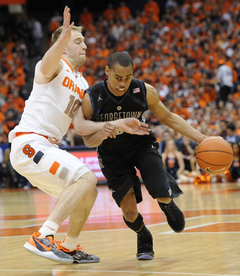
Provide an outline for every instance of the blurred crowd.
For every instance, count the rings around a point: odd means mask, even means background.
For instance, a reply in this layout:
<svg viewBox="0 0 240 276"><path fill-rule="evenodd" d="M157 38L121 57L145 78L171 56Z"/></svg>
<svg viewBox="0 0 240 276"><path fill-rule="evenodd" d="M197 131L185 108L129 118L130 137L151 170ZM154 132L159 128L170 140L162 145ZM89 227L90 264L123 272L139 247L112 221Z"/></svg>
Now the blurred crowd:
<svg viewBox="0 0 240 276"><path fill-rule="evenodd" d="M169 110L183 117L190 124L208 136L214 135L224 137L234 148L240 141L240 0L234 0L186 0L182 1L172 0L167 0L163 11L161 11L157 1L146 0L142 10L131 10L124 1L119 2L118 7L111 4L100 14L94 14L87 7L83 7L77 18L73 18L75 25L82 25L87 47L87 61L81 68L90 86L105 78L105 68L108 56L117 51L127 51L134 60L134 77L142 80L152 85L157 89L160 98ZM43 34L41 22L24 14L20 21L14 29L6 25L0 27L0 142L1 146L0 159L1 164L5 165L9 155L7 137L9 132L19 121L30 91L26 84L29 77L29 69L28 62L31 57L41 58L41 43ZM237 180L240 176L230 170L224 175L211 177L200 171L195 161L196 144L185 137L181 137L160 123L150 112L146 112L144 116L159 142L161 152L166 166L180 182L209 183L207 182ZM50 39L52 32L62 24L62 17L57 11L49 21L47 32L50 47ZM62 143L63 146L83 145L82 139L70 129ZM178 158L178 160L173 162L170 157ZM235 169L237 166L237 157L235 157ZM171 166L176 168L171 171Z"/></svg>

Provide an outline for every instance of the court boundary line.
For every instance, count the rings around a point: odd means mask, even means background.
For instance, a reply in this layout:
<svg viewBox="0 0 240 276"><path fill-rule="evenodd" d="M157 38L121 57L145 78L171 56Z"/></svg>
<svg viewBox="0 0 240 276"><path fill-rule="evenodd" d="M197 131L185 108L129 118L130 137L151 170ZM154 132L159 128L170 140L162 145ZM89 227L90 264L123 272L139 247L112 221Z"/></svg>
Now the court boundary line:
<svg viewBox="0 0 240 276"><path fill-rule="evenodd" d="M240 274L218 274L200 273L180 272L163 272L143 271L126 271L98 270L72 270L68 269L70 270L64 270L64 272L79 272L98 273L119 273L138 274L147 274L145 273L152 274L156 274L164 275L162 274L173 275L187 275L206 276L240 276ZM44 270L1 270L0 268L0 272L31 272L48 272L52 271L59 272L63 272L63 270L53 270L55 269Z"/></svg>

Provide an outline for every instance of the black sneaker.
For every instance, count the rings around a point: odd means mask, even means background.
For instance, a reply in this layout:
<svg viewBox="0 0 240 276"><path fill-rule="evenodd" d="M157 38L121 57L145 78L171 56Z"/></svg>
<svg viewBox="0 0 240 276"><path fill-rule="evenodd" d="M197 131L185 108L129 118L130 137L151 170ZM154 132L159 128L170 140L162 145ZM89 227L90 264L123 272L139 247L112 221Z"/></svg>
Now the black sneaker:
<svg viewBox="0 0 240 276"><path fill-rule="evenodd" d="M174 202L173 200L168 204L166 204L158 202L159 205L162 210L165 214L166 215L169 226L176 232L180 232L184 230L185 225L185 221L184 216L182 212L177 206Z"/></svg>
<svg viewBox="0 0 240 276"><path fill-rule="evenodd" d="M145 228L142 232L137 234L137 243L138 251L136 255L138 260L151 260L154 258L153 243L153 239L151 234L149 230L145 227Z"/></svg>
<svg viewBox="0 0 240 276"><path fill-rule="evenodd" d="M71 251L70 251L62 246L62 243L64 242L59 242L58 240L58 249L63 252L67 254L73 258L74 259L73 263L98 263L100 260L100 258L92 254L87 254L86 252L82 251L83 248L78 244L76 249Z"/></svg>
<svg viewBox="0 0 240 276"><path fill-rule="evenodd" d="M100 258L92 254L88 254L85 252L80 250L74 255L72 255L72 256L74 260L73 264L74 263L98 263L100 260Z"/></svg>

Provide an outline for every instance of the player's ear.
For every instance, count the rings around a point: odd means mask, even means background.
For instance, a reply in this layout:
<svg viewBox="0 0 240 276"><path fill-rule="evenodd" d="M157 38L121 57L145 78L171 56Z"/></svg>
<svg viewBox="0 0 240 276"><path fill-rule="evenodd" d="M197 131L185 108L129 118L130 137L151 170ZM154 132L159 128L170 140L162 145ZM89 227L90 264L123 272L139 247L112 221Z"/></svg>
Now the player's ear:
<svg viewBox="0 0 240 276"><path fill-rule="evenodd" d="M105 73L108 77L110 73L110 69L107 65L105 68Z"/></svg>
<svg viewBox="0 0 240 276"><path fill-rule="evenodd" d="M67 54L67 52L66 48L64 48L63 53L63 54Z"/></svg>

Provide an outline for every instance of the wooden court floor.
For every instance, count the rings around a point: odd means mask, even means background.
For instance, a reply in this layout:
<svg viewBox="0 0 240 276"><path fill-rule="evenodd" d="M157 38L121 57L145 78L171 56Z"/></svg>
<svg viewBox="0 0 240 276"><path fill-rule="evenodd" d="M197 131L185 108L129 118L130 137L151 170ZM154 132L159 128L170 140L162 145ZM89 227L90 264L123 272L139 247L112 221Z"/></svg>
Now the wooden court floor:
<svg viewBox="0 0 240 276"><path fill-rule="evenodd" d="M36 189L24 190L0 190L0 275L47 275L58 276L62 275L111 276L161 275L172 276L211 276L240 275L240 185L236 183L225 183L194 186L190 184L181 185L184 194L175 200L179 207L183 210L186 220L186 228L182 233L178 234L171 231L162 212L155 201L149 196L144 186L142 187L144 201L139 204L139 210L143 216L146 224L152 233L154 242L155 259L150 261L136 261L136 234L127 228L123 222L121 212L113 200L106 186L98 186L99 193L95 204L79 240L85 251L97 255L102 259L98 264L75 264L69 265L59 264L34 255L24 249L23 245L32 233L38 229L45 220L57 200ZM67 225L67 220L61 226L55 239L62 239Z"/></svg>

